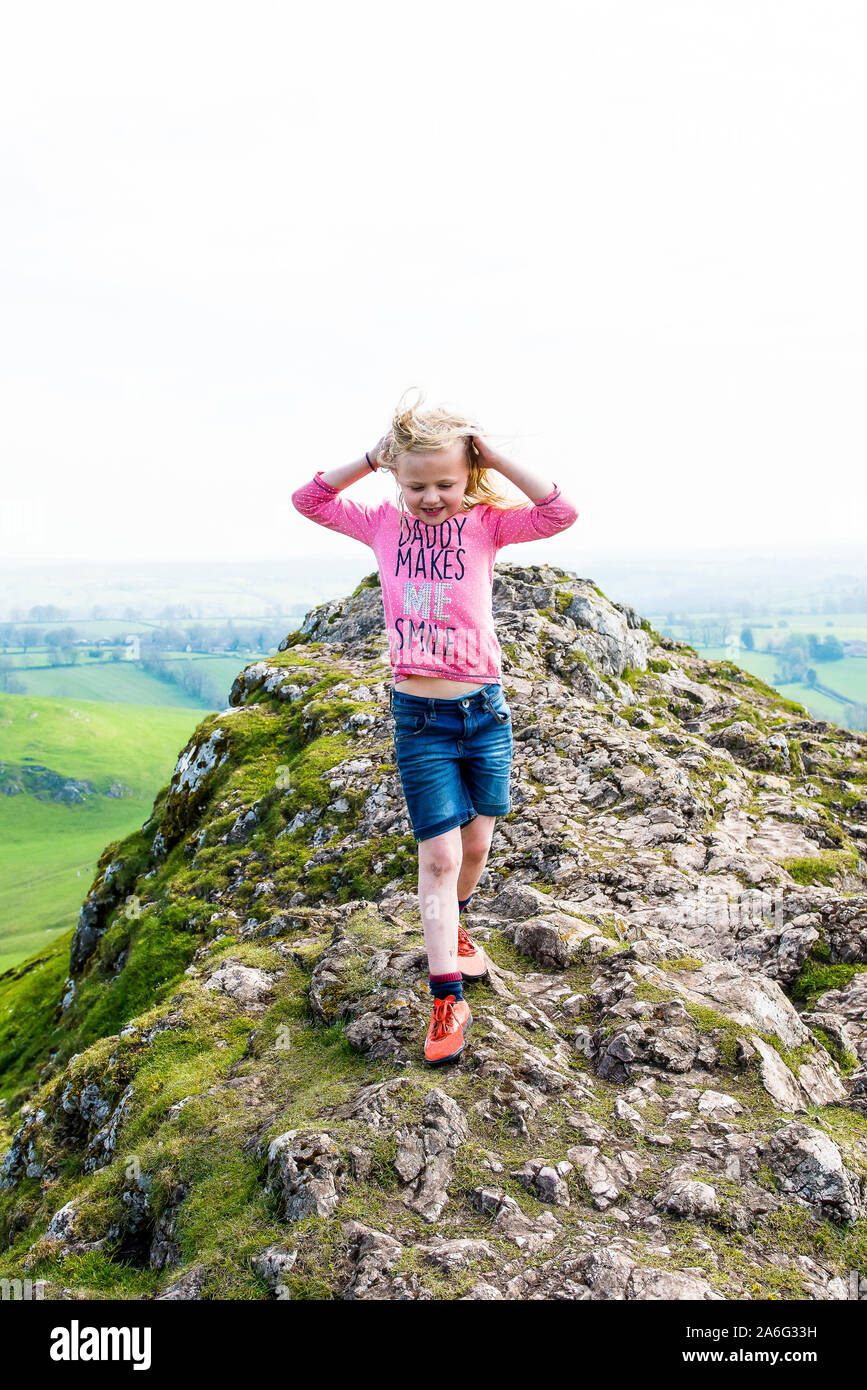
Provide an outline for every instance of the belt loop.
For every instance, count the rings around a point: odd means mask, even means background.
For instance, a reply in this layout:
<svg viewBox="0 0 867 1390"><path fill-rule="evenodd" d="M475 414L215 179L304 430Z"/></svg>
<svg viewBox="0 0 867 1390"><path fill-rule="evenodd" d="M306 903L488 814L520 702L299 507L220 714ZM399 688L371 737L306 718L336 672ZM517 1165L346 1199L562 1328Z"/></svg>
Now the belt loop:
<svg viewBox="0 0 867 1390"><path fill-rule="evenodd" d="M436 722L437 717L436 712L436 701L434 697L429 697L428 702L428 714L430 722Z"/></svg>

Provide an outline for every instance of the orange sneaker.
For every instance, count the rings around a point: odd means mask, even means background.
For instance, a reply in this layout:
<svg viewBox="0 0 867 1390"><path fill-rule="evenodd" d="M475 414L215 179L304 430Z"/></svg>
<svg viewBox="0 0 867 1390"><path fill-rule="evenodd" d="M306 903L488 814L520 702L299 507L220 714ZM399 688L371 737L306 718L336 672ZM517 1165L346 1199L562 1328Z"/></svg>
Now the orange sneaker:
<svg viewBox="0 0 867 1390"><path fill-rule="evenodd" d="M458 929L458 949L459 967L464 981L475 981L485 978L488 973L488 963L484 950L475 943L463 926L459 924Z"/></svg>
<svg viewBox="0 0 867 1390"><path fill-rule="evenodd" d="M425 1058L432 1066L457 1060L464 1049L464 1033L473 1020L468 1004L464 1000L456 1001L452 994L444 999L434 999L431 1020L424 1047Z"/></svg>

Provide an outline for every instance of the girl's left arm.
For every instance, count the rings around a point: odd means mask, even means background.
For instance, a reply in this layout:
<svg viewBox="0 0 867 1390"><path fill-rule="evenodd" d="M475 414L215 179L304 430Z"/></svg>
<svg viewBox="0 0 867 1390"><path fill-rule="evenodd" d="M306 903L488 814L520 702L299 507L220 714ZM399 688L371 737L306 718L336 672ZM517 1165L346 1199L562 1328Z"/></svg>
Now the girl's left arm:
<svg viewBox="0 0 867 1390"><path fill-rule="evenodd" d="M486 467L499 472L513 483L531 499L533 506L510 509L487 508L485 517L492 534L495 550L507 544L544 538L557 534L573 525L579 514L572 501L563 495L558 485L533 470L509 460L489 448L479 436L473 436L473 441Z"/></svg>

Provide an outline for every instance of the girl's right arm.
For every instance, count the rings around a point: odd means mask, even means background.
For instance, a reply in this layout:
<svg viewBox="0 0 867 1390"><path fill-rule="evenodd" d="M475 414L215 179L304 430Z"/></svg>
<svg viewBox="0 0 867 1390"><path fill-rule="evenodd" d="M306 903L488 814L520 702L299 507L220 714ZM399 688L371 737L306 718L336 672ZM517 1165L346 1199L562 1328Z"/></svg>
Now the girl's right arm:
<svg viewBox="0 0 867 1390"><path fill-rule="evenodd" d="M339 496L340 491L372 471L364 457L357 461L328 471L318 470L313 478L294 492L291 499L296 510L318 524L354 538L368 545L372 545L377 516L382 504L377 507L364 506ZM371 461L376 462L382 439L370 452Z"/></svg>

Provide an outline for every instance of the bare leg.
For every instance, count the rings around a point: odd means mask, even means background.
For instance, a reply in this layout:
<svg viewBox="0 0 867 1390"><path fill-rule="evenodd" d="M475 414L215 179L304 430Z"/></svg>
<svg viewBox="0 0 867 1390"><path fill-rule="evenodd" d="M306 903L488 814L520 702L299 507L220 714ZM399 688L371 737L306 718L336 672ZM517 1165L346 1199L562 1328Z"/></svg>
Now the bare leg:
<svg viewBox="0 0 867 1390"><path fill-rule="evenodd" d="M430 975L450 974L457 972L458 900L457 886L462 862L462 843L460 827L455 827L443 834L421 841L418 846L419 860L418 893Z"/></svg>
<svg viewBox="0 0 867 1390"><path fill-rule="evenodd" d="M497 817L480 815L461 828L463 852L462 863L457 885L457 898L462 901L472 893L478 882L486 864Z"/></svg>

